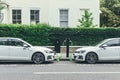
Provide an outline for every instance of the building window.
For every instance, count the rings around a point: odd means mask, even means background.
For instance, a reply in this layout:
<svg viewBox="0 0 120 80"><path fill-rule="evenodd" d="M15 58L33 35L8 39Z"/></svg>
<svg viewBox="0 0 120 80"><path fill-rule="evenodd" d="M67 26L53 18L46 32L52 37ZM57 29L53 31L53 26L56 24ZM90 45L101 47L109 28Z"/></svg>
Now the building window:
<svg viewBox="0 0 120 80"><path fill-rule="evenodd" d="M60 26L63 27L68 27L68 9L63 9L61 10L60 10L59 14L60 12Z"/></svg>
<svg viewBox="0 0 120 80"><path fill-rule="evenodd" d="M18 24L16 23L21 24L22 20L21 22L21 10L15 9L17 10L12 10L12 23L14 24Z"/></svg>
<svg viewBox="0 0 120 80"><path fill-rule="evenodd" d="M30 23L33 24L39 23L39 10L30 10Z"/></svg>

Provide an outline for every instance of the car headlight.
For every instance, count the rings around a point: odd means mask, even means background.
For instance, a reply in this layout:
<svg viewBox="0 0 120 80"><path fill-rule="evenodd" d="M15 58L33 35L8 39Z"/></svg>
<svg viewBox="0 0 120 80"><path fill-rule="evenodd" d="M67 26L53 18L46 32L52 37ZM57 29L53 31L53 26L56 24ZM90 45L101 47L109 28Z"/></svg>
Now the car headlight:
<svg viewBox="0 0 120 80"><path fill-rule="evenodd" d="M55 53L52 51L46 50L43 52L48 53Z"/></svg>
<svg viewBox="0 0 120 80"><path fill-rule="evenodd" d="M83 50L79 51L75 51L75 53L82 54L86 52L86 50Z"/></svg>

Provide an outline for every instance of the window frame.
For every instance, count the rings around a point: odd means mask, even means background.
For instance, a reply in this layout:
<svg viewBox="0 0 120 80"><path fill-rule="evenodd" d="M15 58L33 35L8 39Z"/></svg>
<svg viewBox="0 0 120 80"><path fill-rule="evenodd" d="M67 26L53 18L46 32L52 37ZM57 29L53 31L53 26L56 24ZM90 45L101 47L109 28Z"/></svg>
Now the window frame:
<svg viewBox="0 0 120 80"><path fill-rule="evenodd" d="M102 45L107 45L107 48L108 47L116 47L120 46L120 39L115 39L111 40L110 40L106 42ZM114 42L113 40L118 40L118 44L113 46L114 45L108 45L106 44L109 42L113 41Z"/></svg>
<svg viewBox="0 0 120 80"><path fill-rule="evenodd" d="M30 16L29 14L30 20L30 24L35 24L40 23L40 9L31 9L29 10ZM34 15L34 20L31 19L31 11L37 11L38 11L38 12L37 16L39 17L35 18L36 16L36 14L32 14L33 17ZM34 13L35 13L36 12L34 12ZM38 19L38 20L37 21L37 19Z"/></svg>
<svg viewBox="0 0 120 80"><path fill-rule="evenodd" d="M22 9L12 9L12 23L15 24L22 24ZM20 10L20 14L19 12ZM19 19L19 17L20 17L20 18Z"/></svg>
<svg viewBox="0 0 120 80"><path fill-rule="evenodd" d="M3 45L4 44L1 45L0 43L0 46L4 46L8 46L8 42L7 39L0 39L0 42L4 41L6 43Z"/></svg>
<svg viewBox="0 0 120 80"><path fill-rule="evenodd" d="M69 25L69 9L59 9L59 26L62 27L67 28ZM61 16L61 11L67 11L67 14L62 15L64 14L62 14ZM65 19L61 20L61 17L66 17L66 21ZM66 26L62 25L63 22L64 24L64 22L68 25Z"/></svg>
<svg viewBox="0 0 120 80"><path fill-rule="evenodd" d="M8 46L9 46L22 47L24 47L24 44L25 44L27 44L23 42L24 41L13 39L9 39L7 40ZM18 45L20 46L16 45L11 45L12 40L13 41L18 42L22 42L23 43L23 45Z"/></svg>

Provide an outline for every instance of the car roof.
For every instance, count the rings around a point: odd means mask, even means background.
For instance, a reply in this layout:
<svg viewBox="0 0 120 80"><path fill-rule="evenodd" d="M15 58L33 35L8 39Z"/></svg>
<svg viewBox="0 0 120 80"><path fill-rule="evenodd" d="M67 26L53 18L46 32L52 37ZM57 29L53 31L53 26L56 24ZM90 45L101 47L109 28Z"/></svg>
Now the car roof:
<svg viewBox="0 0 120 80"><path fill-rule="evenodd" d="M0 37L0 39L13 39L22 40L20 38L8 37Z"/></svg>
<svg viewBox="0 0 120 80"><path fill-rule="evenodd" d="M119 39L120 39L120 38L107 38L109 39L105 39L108 40Z"/></svg>

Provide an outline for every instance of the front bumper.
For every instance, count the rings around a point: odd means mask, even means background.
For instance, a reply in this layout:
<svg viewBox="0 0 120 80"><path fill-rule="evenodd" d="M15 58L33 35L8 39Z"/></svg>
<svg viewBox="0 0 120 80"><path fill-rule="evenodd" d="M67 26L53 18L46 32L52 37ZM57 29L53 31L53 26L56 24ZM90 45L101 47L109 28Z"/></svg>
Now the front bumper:
<svg viewBox="0 0 120 80"><path fill-rule="evenodd" d="M50 55L46 55L46 61L54 61L54 56L56 55L52 54L48 54Z"/></svg>
<svg viewBox="0 0 120 80"><path fill-rule="evenodd" d="M54 60L54 56L50 55L48 56L47 57L47 61L53 61Z"/></svg>
<svg viewBox="0 0 120 80"><path fill-rule="evenodd" d="M80 54L73 54L74 60L77 61L85 61L85 59L84 55Z"/></svg>

